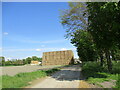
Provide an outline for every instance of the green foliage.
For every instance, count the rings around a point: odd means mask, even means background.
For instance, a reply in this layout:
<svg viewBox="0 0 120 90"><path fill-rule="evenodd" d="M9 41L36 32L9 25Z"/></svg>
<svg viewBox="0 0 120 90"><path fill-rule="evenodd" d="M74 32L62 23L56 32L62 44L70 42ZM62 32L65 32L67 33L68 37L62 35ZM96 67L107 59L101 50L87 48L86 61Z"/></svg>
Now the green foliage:
<svg viewBox="0 0 120 90"><path fill-rule="evenodd" d="M2 76L2 88L19 88L29 85L29 83L27 83L35 79L47 76L48 75L59 70L60 69L55 68L57 69L54 68L54 69L43 71L38 71L23 73L21 73L14 76L10 76L6 75Z"/></svg>
<svg viewBox="0 0 120 90"><path fill-rule="evenodd" d="M113 68L111 72L111 73L115 73L113 74L117 73L120 74L120 61L113 61Z"/></svg>
<svg viewBox="0 0 120 90"><path fill-rule="evenodd" d="M42 61L42 58L40 58L36 56L32 56L31 60L32 59L34 61Z"/></svg>
<svg viewBox="0 0 120 90"><path fill-rule="evenodd" d="M0 65L3 65L4 67L5 63L5 57L1 56L0 59Z"/></svg>
<svg viewBox="0 0 120 90"><path fill-rule="evenodd" d="M22 87L28 85L28 82L33 80L37 78L38 76L39 78L42 77L46 76L46 73L42 71L37 71L35 72L25 73L21 73L14 76L8 76L6 75L2 76L2 87L5 88L17 88Z"/></svg>
<svg viewBox="0 0 120 90"><path fill-rule="evenodd" d="M120 35L119 29L120 31L120 24L119 26L120 22L118 20L119 16L118 15L120 12L120 7L118 6L118 2L101 2L103 3L97 2L93 2L91 3L87 3L87 8L88 8L87 10L89 15L88 20L89 26L88 26L90 34L91 33L96 44L99 48L108 49L108 50L115 46L118 46L119 42L119 39L118 39Z"/></svg>
<svg viewBox="0 0 120 90"><path fill-rule="evenodd" d="M118 76L118 80L117 80L115 88L120 88L120 73Z"/></svg>
<svg viewBox="0 0 120 90"><path fill-rule="evenodd" d="M115 49L114 56L116 59L116 60L120 60L120 49Z"/></svg>
<svg viewBox="0 0 120 90"><path fill-rule="evenodd" d="M63 11L61 15L61 23L65 28L66 26L66 33L67 33L66 37L71 39L71 43L75 45L77 48L77 50L79 58L81 58L82 61L97 61L97 60L101 61L101 66L106 65L107 65L107 69L110 71L108 72L112 71L112 61L110 60L119 60L120 54L120 20L117 19L120 17L120 2L89 2L85 3L81 2L70 2L69 5L69 9ZM104 63L103 59L106 60L107 64ZM112 59L111 57L112 55Z"/></svg>
<svg viewBox="0 0 120 90"><path fill-rule="evenodd" d="M95 72L102 72L103 71L103 72L107 70L105 69L103 67L101 67L99 62L91 62L90 60L89 62L84 62L82 67L82 72L84 77L85 76L85 78L89 78L89 77L102 77L101 75ZM104 77L104 76L103 77Z"/></svg>
<svg viewBox="0 0 120 90"><path fill-rule="evenodd" d="M57 71L61 70L59 68L55 68L50 70L45 71L48 75L56 71Z"/></svg>
<svg viewBox="0 0 120 90"><path fill-rule="evenodd" d="M87 17L88 19L87 11L85 3L83 3L77 2L79 3L74 2L70 2L69 5L70 8L66 10L63 11L61 17L61 21L62 25L66 27L66 31L67 33L66 37L69 38L67 37L71 37L71 43L75 45L74 46L78 47L77 48L78 55L82 61L92 61L96 60L97 56L98 56L96 51L95 44L94 44L91 36L89 32L87 32Z"/></svg>
<svg viewBox="0 0 120 90"><path fill-rule="evenodd" d="M28 57L25 59L19 60L21 59L14 59L5 61L5 57L0 57L0 66L18 66L28 64L32 63L30 62L33 61L42 61L42 58L40 58L36 56L31 56L33 57Z"/></svg>
<svg viewBox="0 0 120 90"><path fill-rule="evenodd" d="M81 61L96 61L97 59L97 55L98 57L97 53L96 48L92 40L92 38L90 34L88 32L84 31L79 31L78 33L74 33L74 37L71 39L71 43L75 45L77 48L78 56L80 57Z"/></svg>
<svg viewBox="0 0 120 90"><path fill-rule="evenodd" d="M61 12L61 18L60 16L61 20L61 24L65 27L66 27L66 33L67 31L66 35L67 39L69 37L74 37L74 33L76 33L76 31L83 30L85 31L87 28L87 23L88 25L87 21L87 13L86 9L87 11L85 3L77 2L78 3L74 2L70 2L68 3L69 5L69 9L67 9ZM84 14L85 12L86 14Z"/></svg>
<svg viewBox="0 0 120 90"><path fill-rule="evenodd" d="M84 62L82 66L82 73L85 78L86 78L89 83L100 85L98 84L105 81L116 80L116 86L114 87L119 87L120 82L119 84L120 79L119 81L120 74L119 70L120 72L119 64L120 66L120 62L118 62L114 61L113 64L113 68L114 66L112 74L107 71L107 68L103 67L101 67L99 62Z"/></svg>
<svg viewBox="0 0 120 90"><path fill-rule="evenodd" d="M2 76L0 76L0 90L2 87Z"/></svg>
<svg viewBox="0 0 120 90"><path fill-rule="evenodd" d="M120 6L118 2L91 2L93 3L88 2L87 5L88 17L88 21L89 25L88 26L88 30L91 34L96 45L99 50L102 49L105 54L107 62L109 72L110 71L112 70L112 65L111 61L110 56L114 56L113 57L115 61L116 58L113 53L114 52L115 54L116 49L119 49L120 45L120 38L119 40L120 32L120 21L119 23L118 19L120 16Z"/></svg>
<svg viewBox="0 0 120 90"><path fill-rule="evenodd" d="M30 64L32 60L32 58L31 57L27 57L26 60L27 64Z"/></svg>

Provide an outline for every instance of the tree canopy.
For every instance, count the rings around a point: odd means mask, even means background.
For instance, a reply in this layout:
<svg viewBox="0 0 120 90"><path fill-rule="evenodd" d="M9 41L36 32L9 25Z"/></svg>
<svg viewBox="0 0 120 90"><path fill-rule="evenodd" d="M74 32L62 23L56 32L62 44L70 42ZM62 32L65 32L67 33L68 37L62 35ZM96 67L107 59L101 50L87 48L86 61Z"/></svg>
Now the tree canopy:
<svg viewBox="0 0 120 90"><path fill-rule="evenodd" d="M69 9L63 11L61 15L61 21L62 25L66 28L66 38L69 38L70 36L71 42L71 43L75 45L77 47L77 51L80 58L84 61L88 61L100 59L101 63L102 66L104 57L107 61L108 69L111 70L112 70L112 64L111 60L118 60L118 58L116 58L120 56L119 54L118 56L120 49L120 9L120 2L89 2L85 3L79 2L70 2L69 5ZM86 58L87 57L89 58ZM111 57L113 58L110 58Z"/></svg>

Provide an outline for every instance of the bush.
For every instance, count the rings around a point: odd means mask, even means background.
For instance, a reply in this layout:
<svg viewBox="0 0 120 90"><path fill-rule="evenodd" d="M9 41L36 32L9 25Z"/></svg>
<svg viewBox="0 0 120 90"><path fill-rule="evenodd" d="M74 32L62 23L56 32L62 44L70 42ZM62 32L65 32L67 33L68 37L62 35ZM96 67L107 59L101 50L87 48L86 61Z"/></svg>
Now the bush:
<svg viewBox="0 0 120 90"><path fill-rule="evenodd" d="M98 76L97 72L103 72L107 70L105 69L102 67L101 67L99 62L92 62L88 61L90 62L84 62L82 66L82 74L86 77L84 78L92 77L96 77L97 74ZM102 76L100 75L99 75L100 77Z"/></svg>
<svg viewBox="0 0 120 90"><path fill-rule="evenodd" d="M120 73L118 76L118 81L117 79L116 86L114 87L119 88L120 88Z"/></svg>
<svg viewBox="0 0 120 90"><path fill-rule="evenodd" d="M116 80L116 84L115 88L120 88L120 71L119 73L120 69L119 65L120 67L120 62L113 61L113 68L111 72L113 73L110 73L108 72L106 67L101 67L99 62L84 62L82 66L82 73L88 82L96 84L98 84L98 82L110 81L112 78L112 80Z"/></svg>
<svg viewBox="0 0 120 90"><path fill-rule="evenodd" d="M117 73L120 74L120 61L113 61L112 64L113 62L113 66L112 73L117 74Z"/></svg>

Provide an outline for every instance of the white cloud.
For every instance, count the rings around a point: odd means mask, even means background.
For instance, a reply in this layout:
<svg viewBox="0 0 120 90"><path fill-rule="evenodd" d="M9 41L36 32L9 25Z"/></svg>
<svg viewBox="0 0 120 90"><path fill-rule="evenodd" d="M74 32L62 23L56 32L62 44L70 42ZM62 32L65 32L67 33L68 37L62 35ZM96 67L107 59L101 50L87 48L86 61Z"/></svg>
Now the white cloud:
<svg viewBox="0 0 120 90"><path fill-rule="evenodd" d="M41 51L41 49L36 49L36 51Z"/></svg>
<svg viewBox="0 0 120 90"><path fill-rule="evenodd" d="M41 47L45 47L45 45L41 45Z"/></svg>
<svg viewBox="0 0 120 90"><path fill-rule="evenodd" d="M4 35L8 35L8 32L3 32Z"/></svg>
<svg viewBox="0 0 120 90"><path fill-rule="evenodd" d="M66 48L62 48L59 50L68 50Z"/></svg>
<svg viewBox="0 0 120 90"><path fill-rule="evenodd" d="M31 51L37 51L46 52L51 51L55 51L68 50L76 51L76 48L44 48L30 49L5 49L4 47L3 51L0 47L0 51L7 52L16 52L20 51L18 52Z"/></svg>
<svg viewBox="0 0 120 90"><path fill-rule="evenodd" d="M7 58L7 60L11 60L13 58Z"/></svg>

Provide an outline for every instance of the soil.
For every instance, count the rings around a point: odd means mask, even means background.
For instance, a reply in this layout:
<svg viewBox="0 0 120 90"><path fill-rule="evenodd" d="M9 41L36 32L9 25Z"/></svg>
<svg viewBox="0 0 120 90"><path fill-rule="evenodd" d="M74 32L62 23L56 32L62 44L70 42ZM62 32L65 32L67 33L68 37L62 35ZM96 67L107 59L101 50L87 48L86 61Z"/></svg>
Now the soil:
<svg viewBox="0 0 120 90"><path fill-rule="evenodd" d="M115 84L116 80L111 80L110 81L106 81L98 84L102 85L104 88L113 88L111 87L115 86Z"/></svg>
<svg viewBox="0 0 120 90"><path fill-rule="evenodd" d="M35 80L32 84L32 85L25 87L28 88L79 88L80 78L80 71L81 69L79 65L75 65L67 67L61 69L61 71L59 71L50 76L46 77L47 78L40 80L42 79L38 79L35 83Z"/></svg>
<svg viewBox="0 0 120 90"><path fill-rule="evenodd" d="M39 70L44 70L51 69L57 67L62 67L60 65L48 66L44 66L36 65L38 66L34 65L35 66L30 65L27 65L23 66L12 66L4 67L0 67L0 69L2 72L1 74L0 72L0 77L2 75L6 75L13 76L19 73L27 72L31 72Z"/></svg>

